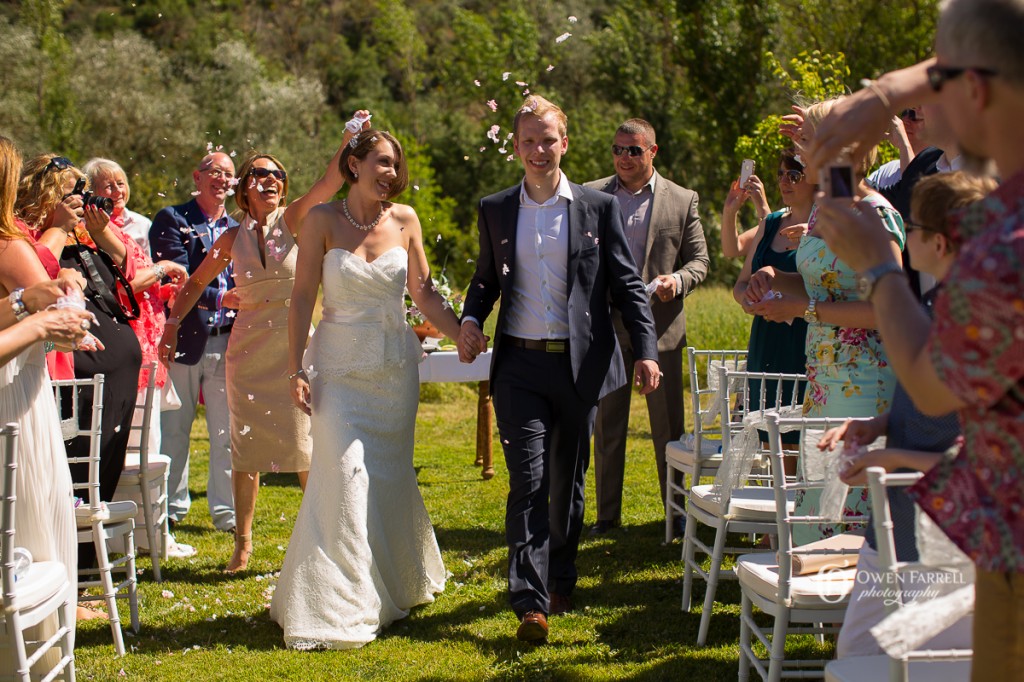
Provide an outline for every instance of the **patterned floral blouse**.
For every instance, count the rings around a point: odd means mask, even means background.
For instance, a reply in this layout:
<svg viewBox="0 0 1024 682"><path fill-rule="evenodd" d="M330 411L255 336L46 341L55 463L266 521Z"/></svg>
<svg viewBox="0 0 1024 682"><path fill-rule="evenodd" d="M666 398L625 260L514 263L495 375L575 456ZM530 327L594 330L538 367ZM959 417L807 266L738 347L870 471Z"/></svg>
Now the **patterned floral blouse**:
<svg viewBox="0 0 1024 682"><path fill-rule="evenodd" d="M813 417L872 417L888 411L896 383L877 330L819 324L808 324L806 347L808 384L804 407L805 415ZM856 272L835 256L824 240L813 233L818 211L816 206L809 219L808 233L803 237L797 250L796 261L808 295L820 301L842 302L859 300L856 288ZM881 195L873 194L864 199L877 210L901 250L906 240L901 217Z"/></svg>
<svg viewBox="0 0 1024 682"><path fill-rule="evenodd" d="M993 194L967 211L961 218L958 236L964 245L936 302L928 351L940 379L966 406L960 412L965 442L956 458L938 465L908 492L982 571L1024 573L1024 171L1002 184Z"/></svg>

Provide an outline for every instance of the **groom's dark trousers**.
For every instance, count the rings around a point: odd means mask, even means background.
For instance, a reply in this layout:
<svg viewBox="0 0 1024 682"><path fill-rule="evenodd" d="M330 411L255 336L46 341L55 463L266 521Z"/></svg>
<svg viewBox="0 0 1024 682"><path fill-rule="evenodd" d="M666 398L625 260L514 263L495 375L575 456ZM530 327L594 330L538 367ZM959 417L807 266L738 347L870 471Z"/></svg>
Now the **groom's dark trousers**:
<svg viewBox="0 0 1024 682"><path fill-rule="evenodd" d="M618 343L611 321L611 305L620 310L637 359L657 359L656 336L645 289L634 264L623 233L620 210L613 196L571 184L572 197L568 211L569 242L567 271L569 339L538 349L523 346L517 338L504 336L507 313L517 303L513 294L520 184L482 200L479 209L480 252L474 277L465 298L464 316L474 318L481 326L499 298L501 303L493 344L490 385L510 482L506 516L506 536L509 549L509 586L511 606L520 617L528 611L549 612L549 593L570 595L577 581L575 561L583 521L585 473L589 463L589 445L599 398L626 383Z"/></svg>

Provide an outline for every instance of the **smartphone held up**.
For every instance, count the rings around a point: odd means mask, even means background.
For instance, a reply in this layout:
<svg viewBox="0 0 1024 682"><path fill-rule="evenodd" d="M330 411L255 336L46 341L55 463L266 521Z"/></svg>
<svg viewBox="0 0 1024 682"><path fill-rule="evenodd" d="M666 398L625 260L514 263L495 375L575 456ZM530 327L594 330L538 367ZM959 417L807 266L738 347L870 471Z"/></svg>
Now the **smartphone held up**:
<svg viewBox="0 0 1024 682"><path fill-rule="evenodd" d="M756 165L754 160L748 159L744 159L741 164L741 170L738 184L740 188L744 187L748 181L751 175L753 175Z"/></svg>
<svg viewBox="0 0 1024 682"><path fill-rule="evenodd" d="M840 159L819 171L819 177L818 184L825 195L831 198L852 198L854 194L854 180L853 167L849 161Z"/></svg>

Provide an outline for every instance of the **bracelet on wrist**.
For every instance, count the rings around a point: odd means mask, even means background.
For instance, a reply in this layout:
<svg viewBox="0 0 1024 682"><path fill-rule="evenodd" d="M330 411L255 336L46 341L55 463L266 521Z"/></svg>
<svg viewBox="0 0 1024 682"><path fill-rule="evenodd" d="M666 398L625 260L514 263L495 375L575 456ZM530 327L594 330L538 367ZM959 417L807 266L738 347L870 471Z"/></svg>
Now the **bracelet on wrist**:
<svg viewBox="0 0 1024 682"><path fill-rule="evenodd" d="M303 369L298 370L298 371L288 375L288 380L290 381L295 379L299 377L306 377L306 371Z"/></svg>
<svg viewBox="0 0 1024 682"><path fill-rule="evenodd" d="M862 79L860 82L861 86L871 90L873 94L875 94L882 104L887 112L891 112L891 103L889 99L882 89L878 86L877 81L866 79Z"/></svg>
<svg viewBox="0 0 1024 682"><path fill-rule="evenodd" d="M17 288L12 291L8 297L8 300L11 306L16 319L19 322L24 319L30 314L23 300L24 288Z"/></svg>
<svg viewBox="0 0 1024 682"><path fill-rule="evenodd" d="M151 269L158 282L163 280L166 276L166 270L160 264L154 263Z"/></svg>

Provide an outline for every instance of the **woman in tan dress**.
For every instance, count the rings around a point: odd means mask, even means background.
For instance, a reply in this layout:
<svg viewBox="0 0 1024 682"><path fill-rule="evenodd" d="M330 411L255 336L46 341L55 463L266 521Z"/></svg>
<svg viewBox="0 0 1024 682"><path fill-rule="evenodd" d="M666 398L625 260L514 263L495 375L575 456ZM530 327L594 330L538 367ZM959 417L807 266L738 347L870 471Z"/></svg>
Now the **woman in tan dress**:
<svg viewBox="0 0 1024 682"><path fill-rule="evenodd" d="M244 571L252 551L251 531L259 485L259 472L296 472L304 491L311 457L310 420L291 400L287 364L288 342L288 309L295 273L298 235L306 214L313 206L331 200L344 184L338 161L352 134L346 130L342 143L323 175L305 195L286 205L289 179L282 163L269 154L252 153L241 166L235 200L243 215L239 227L226 231L214 244L212 250L185 285L170 312L160 345L162 358L168 362L174 359L178 321L193 308L204 288L231 263L235 287L224 296L223 306L237 310L226 358L227 399L231 422L232 481L236 516L235 547L226 572Z"/></svg>

